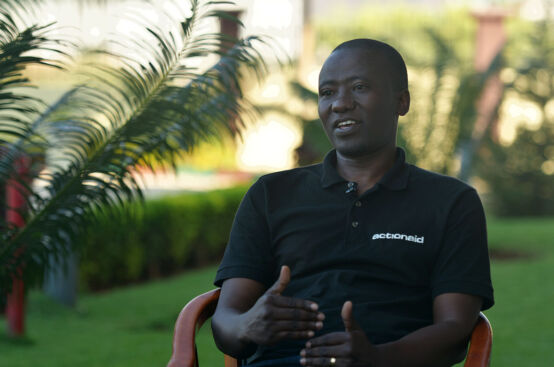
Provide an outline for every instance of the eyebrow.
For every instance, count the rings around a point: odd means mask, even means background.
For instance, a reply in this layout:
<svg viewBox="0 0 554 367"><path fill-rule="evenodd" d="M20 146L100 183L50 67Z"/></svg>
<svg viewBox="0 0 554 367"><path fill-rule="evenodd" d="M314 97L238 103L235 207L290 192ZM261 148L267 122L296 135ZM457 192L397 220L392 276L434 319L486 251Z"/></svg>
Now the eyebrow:
<svg viewBox="0 0 554 367"><path fill-rule="evenodd" d="M366 82L370 81L366 78L361 76L353 76L345 79L344 82L351 82L355 80L361 80ZM322 86L337 84L340 82L336 80L328 79L330 80L326 80L322 81L319 85L319 88L324 87Z"/></svg>

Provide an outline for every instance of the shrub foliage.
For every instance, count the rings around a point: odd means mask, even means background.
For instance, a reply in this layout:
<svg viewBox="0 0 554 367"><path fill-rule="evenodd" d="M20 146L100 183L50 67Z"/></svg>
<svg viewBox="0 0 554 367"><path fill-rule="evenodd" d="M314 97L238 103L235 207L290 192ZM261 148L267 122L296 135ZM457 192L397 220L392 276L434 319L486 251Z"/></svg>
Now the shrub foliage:
<svg viewBox="0 0 554 367"><path fill-rule="evenodd" d="M84 288L95 290L166 276L188 268L218 261L223 254L235 212L247 188L241 187L202 193L186 194L147 200L143 205L136 204L134 214L130 216L116 215L112 212L104 212L98 215L98 220L87 227L80 241L82 246L80 269L80 282Z"/></svg>

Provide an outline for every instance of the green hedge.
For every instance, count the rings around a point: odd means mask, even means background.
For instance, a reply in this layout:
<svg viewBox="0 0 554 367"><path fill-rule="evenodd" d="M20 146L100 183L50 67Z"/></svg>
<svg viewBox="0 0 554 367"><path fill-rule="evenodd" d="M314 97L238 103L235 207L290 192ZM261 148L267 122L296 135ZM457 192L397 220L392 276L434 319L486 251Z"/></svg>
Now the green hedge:
<svg viewBox="0 0 554 367"><path fill-rule="evenodd" d="M220 190L203 193L190 193L167 197L146 200L144 204L135 204L130 207L133 214L116 216L107 213L98 216L98 220L89 226L81 240L82 250L80 261L80 286L86 289L97 290L169 275L184 269L218 261L223 253L235 212L247 188L242 186L230 189Z"/></svg>

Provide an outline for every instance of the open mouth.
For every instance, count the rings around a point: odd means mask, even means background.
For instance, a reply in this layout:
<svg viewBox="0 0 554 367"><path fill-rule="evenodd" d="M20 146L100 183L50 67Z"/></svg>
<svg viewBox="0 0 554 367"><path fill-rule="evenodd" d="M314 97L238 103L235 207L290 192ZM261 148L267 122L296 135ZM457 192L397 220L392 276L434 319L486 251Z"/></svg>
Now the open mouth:
<svg viewBox="0 0 554 367"><path fill-rule="evenodd" d="M335 124L335 129L336 129L341 132L345 132L349 131L355 126L359 124L359 122L354 120L344 120L346 121L341 121Z"/></svg>

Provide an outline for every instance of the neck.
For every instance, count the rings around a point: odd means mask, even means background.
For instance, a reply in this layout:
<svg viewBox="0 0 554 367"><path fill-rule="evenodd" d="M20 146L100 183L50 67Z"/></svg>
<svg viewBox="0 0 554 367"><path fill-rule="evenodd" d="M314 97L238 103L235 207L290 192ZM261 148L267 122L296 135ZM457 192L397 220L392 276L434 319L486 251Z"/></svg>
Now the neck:
<svg viewBox="0 0 554 367"><path fill-rule="evenodd" d="M356 182L358 186L358 194L362 193L374 186L394 164L396 155L396 147L394 146L366 155L357 157L348 157L341 155L337 150L337 172L345 179L352 182Z"/></svg>

